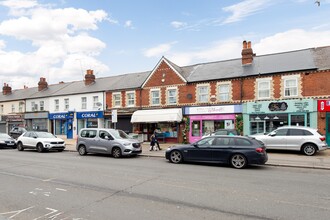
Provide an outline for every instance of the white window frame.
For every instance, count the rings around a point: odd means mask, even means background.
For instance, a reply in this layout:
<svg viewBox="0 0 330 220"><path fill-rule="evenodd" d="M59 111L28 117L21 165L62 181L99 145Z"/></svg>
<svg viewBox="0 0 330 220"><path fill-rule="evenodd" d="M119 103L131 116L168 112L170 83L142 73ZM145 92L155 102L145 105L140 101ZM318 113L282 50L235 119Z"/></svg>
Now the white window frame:
<svg viewBox="0 0 330 220"><path fill-rule="evenodd" d="M126 106L129 107L134 107L135 105L135 91L127 91L126 94Z"/></svg>
<svg viewBox="0 0 330 220"><path fill-rule="evenodd" d="M298 97L299 91L299 76L285 76L287 77L283 77L283 96L286 97ZM294 81L295 83L295 85L293 86L287 86L287 82L290 81ZM287 90L290 93L288 94L287 95Z"/></svg>
<svg viewBox="0 0 330 220"><path fill-rule="evenodd" d="M31 111L36 111L35 106L35 102L33 100L31 103Z"/></svg>
<svg viewBox="0 0 330 220"><path fill-rule="evenodd" d="M177 103L177 97L178 91L177 87L170 87L166 89L168 90L166 92L167 96L167 104L170 105L176 105ZM175 91L175 94L173 95L170 94L171 91Z"/></svg>
<svg viewBox="0 0 330 220"><path fill-rule="evenodd" d="M59 99L55 99L54 102L54 111L59 111Z"/></svg>
<svg viewBox="0 0 330 220"><path fill-rule="evenodd" d="M153 106L159 106L161 102L161 93L160 89L151 89L150 92L150 105ZM154 96L154 94L158 94L158 98L157 96ZM158 99L158 103L157 101Z"/></svg>
<svg viewBox="0 0 330 220"><path fill-rule="evenodd" d="M231 100L231 83L229 82L222 82L217 84L218 96L218 100L221 102L227 102ZM224 88L226 86L228 87L227 91L221 91L221 88ZM226 98L223 97L225 96Z"/></svg>
<svg viewBox="0 0 330 220"><path fill-rule="evenodd" d="M11 107L12 114L13 113L15 112L15 104L12 104Z"/></svg>
<svg viewBox="0 0 330 220"><path fill-rule="evenodd" d="M112 99L113 107L121 107L121 92L114 92L116 93L112 93Z"/></svg>
<svg viewBox="0 0 330 220"><path fill-rule="evenodd" d="M87 97L81 97L81 109L85 109L83 110L87 109Z"/></svg>
<svg viewBox="0 0 330 220"><path fill-rule="evenodd" d="M202 84L197 86L197 102L200 103L208 103L209 101L210 93L209 95L210 88L209 84ZM201 90L202 88L206 88L207 90L206 92L202 93L201 94Z"/></svg>
<svg viewBox="0 0 330 220"><path fill-rule="evenodd" d="M65 98L64 101L64 110L69 110L70 107L69 102L69 98Z"/></svg>
<svg viewBox="0 0 330 220"><path fill-rule="evenodd" d="M44 101L40 101L39 103L40 111L44 111Z"/></svg>
<svg viewBox="0 0 330 220"><path fill-rule="evenodd" d="M23 108L24 104L21 102L19 102L19 112L23 112Z"/></svg>
<svg viewBox="0 0 330 220"><path fill-rule="evenodd" d="M272 79L270 78L264 78L260 79L257 79L257 94L258 100L265 99L270 99L271 97L271 85ZM264 96L261 94L266 93L267 93L268 90L268 96L264 95Z"/></svg>
<svg viewBox="0 0 330 220"><path fill-rule="evenodd" d="M93 96L93 109L97 109L98 107L97 103L99 102L99 96Z"/></svg>

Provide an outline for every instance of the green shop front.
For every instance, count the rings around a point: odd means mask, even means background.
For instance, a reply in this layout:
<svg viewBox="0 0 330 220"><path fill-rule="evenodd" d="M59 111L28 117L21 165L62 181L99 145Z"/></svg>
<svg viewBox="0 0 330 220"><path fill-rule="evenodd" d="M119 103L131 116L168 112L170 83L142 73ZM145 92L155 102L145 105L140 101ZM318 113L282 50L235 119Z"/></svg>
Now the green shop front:
<svg viewBox="0 0 330 220"><path fill-rule="evenodd" d="M269 101L257 101L243 104L243 112L244 134L245 135L268 133L282 126L288 125L295 126L305 126L310 127L317 128L317 101L310 99L289 99L291 100Z"/></svg>

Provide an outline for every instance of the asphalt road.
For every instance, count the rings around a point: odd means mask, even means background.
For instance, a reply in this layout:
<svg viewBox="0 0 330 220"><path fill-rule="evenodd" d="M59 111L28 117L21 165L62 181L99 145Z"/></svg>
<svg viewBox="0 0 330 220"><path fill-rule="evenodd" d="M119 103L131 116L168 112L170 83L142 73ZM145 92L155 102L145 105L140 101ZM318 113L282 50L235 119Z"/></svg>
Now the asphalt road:
<svg viewBox="0 0 330 220"><path fill-rule="evenodd" d="M137 157L131 158L115 159L109 156L95 155L80 156L75 152L62 152L38 153L34 151L0 150L0 216L5 219L50 219L54 220L65 219L142 219L146 220L163 219L179 220L224 219L329 219L330 213L330 192L329 188L330 176L329 170L321 170L260 166L250 167L243 170L237 170L227 166L198 164L171 164L162 158Z"/></svg>

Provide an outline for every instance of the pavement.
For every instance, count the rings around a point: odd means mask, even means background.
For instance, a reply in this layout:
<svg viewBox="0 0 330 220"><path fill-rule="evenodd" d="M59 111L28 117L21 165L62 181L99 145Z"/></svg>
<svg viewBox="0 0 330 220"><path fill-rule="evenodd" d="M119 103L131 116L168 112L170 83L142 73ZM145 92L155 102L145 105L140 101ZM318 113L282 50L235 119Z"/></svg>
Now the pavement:
<svg viewBox="0 0 330 220"><path fill-rule="evenodd" d="M268 160L266 165L273 166L296 167L302 168L323 169L330 170L330 147L329 149L317 153L313 156L305 156L299 152L277 151L267 151L268 155ZM176 143L160 143L161 151L149 151L149 142L142 142L142 151L141 156L152 157L161 157L165 159L165 152L168 147ZM64 150L76 152L76 139L68 139L60 137L65 140L66 144L66 149Z"/></svg>

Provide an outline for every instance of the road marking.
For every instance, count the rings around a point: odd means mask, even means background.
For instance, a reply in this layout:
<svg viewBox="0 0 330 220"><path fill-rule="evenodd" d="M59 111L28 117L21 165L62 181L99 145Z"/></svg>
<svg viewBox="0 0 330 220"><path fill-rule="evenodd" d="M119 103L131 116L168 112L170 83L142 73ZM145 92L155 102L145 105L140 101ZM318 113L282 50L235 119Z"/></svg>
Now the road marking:
<svg viewBox="0 0 330 220"><path fill-rule="evenodd" d="M68 190L60 188L56 188L56 190L61 191L65 191L66 192Z"/></svg>
<svg viewBox="0 0 330 220"><path fill-rule="evenodd" d="M29 207L25 209L14 211L7 212L3 213L0 213L2 215L11 214L16 213L8 218L11 219L15 217L16 215L20 215L19 214L32 208L34 208L34 206L30 206L32 207Z"/></svg>

